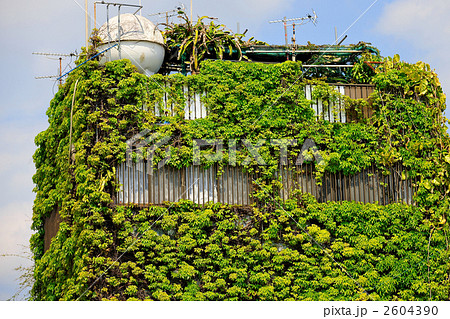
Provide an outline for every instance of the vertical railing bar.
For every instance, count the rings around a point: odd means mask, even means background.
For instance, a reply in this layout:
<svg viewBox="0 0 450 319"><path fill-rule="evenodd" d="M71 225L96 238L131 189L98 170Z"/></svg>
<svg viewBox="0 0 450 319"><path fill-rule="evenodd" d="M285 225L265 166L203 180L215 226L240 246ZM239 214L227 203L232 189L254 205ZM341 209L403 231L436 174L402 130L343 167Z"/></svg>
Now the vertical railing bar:
<svg viewBox="0 0 450 319"><path fill-rule="evenodd" d="M140 175L139 171L140 167L139 166L139 162L135 165L137 166L136 170L137 180L137 197L138 205L141 204L140 199L141 199L140 196L141 198L140 189Z"/></svg>
<svg viewBox="0 0 450 319"><path fill-rule="evenodd" d="M413 204L411 202L411 198L410 189L412 189L412 185L409 184L411 184L410 182L409 173L407 176L407 179L405 180L406 184L405 190L406 192L406 201L408 205L409 205Z"/></svg>
<svg viewBox="0 0 450 319"><path fill-rule="evenodd" d="M288 164L289 163L286 163L285 168L286 168L287 176L287 195L286 199L288 199L289 198L291 193L292 183L291 170Z"/></svg>
<svg viewBox="0 0 450 319"><path fill-rule="evenodd" d="M362 186L362 190L365 205L367 202L368 204L368 200L366 200L366 186L367 185L368 185L369 184L367 180L367 184L366 183L366 171L365 167L362 171L362 180L363 178ZM367 191L368 193L370 190Z"/></svg>
<svg viewBox="0 0 450 319"><path fill-rule="evenodd" d="M203 205L205 205L205 192L206 194L205 187L205 182L207 182L207 170L206 168L202 168L202 182L203 188L202 186L203 195L202 193L203 197Z"/></svg>
<svg viewBox="0 0 450 319"><path fill-rule="evenodd" d="M180 169L181 186L180 185L181 189L180 196L182 199L186 199L188 195L187 194L186 186L186 181L188 172L188 168L187 167L183 167L184 168Z"/></svg>
<svg viewBox="0 0 450 319"><path fill-rule="evenodd" d="M340 171L341 180L342 180L341 184L342 184L343 188L342 195L343 193L342 201L348 201L347 186L347 177L344 173Z"/></svg>
<svg viewBox="0 0 450 319"><path fill-rule="evenodd" d="M233 187L235 179L236 179L236 173L235 168L234 166L231 172L231 177L232 175L231 180L232 180L231 187L231 192L232 196L231 200L233 205L237 204L235 202L235 194L234 192L235 188Z"/></svg>
<svg viewBox="0 0 450 319"><path fill-rule="evenodd" d="M161 204L162 203L161 198L162 189L161 184L162 184L161 179L161 170L159 169L156 170L158 176L157 181L157 204Z"/></svg>
<svg viewBox="0 0 450 319"><path fill-rule="evenodd" d="M223 187L223 172L219 177L219 173L218 171L219 167L220 166L216 165L216 170L217 188L217 197L218 203L222 203L223 201L223 197L221 194Z"/></svg>
<svg viewBox="0 0 450 319"><path fill-rule="evenodd" d="M201 183L200 177L200 173L199 166L196 166L196 170L197 172L195 176L198 177L195 179L197 186L197 204L200 204L200 181ZM195 100L194 98L194 102L195 104Z"/></svg>
<svg viewBox="0 0 450 319"><path fill-rule="evenodd" d="M122 162L120 165L121 169L120 172L122 175L122 187L121 185L122 193L122 203L125 204L125 180L124 165Z"/></svg>
<svg viewBox="0 0 450 319"><path fill-rule="evenodd" d="M236 170L236 204L238 205L242 204L240 202L240 196L241 198L239 191L239 186L241 174L241 171Z"/></svg>
<svg viewBox="0 0 450 319"><path fill-rule="evenodd" d="M162 170L162 180L161 178L162 186L162 200L160 202L161 205L166 199L166 169L164 165L160 170L161 172Z"/></svg>
<svg viewBox="0 0 450 319"><path fill-rule="evenodd" d="M303 170L303 164L302 167L302 175L305 176L305 180L306 192L311 194L312 196L312 192L313 191L309 192L309 186L308 169L308 165L305 165L305 170Z"/></svg>
<svg viewBox="0 0 450 319"><path fill-rule="evenodd" d="M247 186L247 195L246 204L249 205L251 204L251 200L250 196L251 198L250 190L251 186L250 184L251 180L250 179L250 174L248 170L246 173L247 182L246 180Z"/></svg>
<svg viewBox="0 0 450 319"><path fill-rule="evenodd" d="M127 165L126 172L127 170L127 178L128 176L127 183L128 190L127 197L127 204L130 204L131 202L131 183L130 176L131 178L130 169L130 165Z"/></svg>
<svg viewBox="0 0 450 319"><path fill-rule="evenodd" d="M403 168L400 162L398 165L398 172L401 174L398 174L398 180L399 194L398 198L399 202L404 202L403 183L402 177Z"/></svg>
<svg viewBox="0 0 450 319"><path fill-rule="evenodd" d="M315 167L314 168L312 163L310 166L311 170L311 176L312 186L314 187L315 191L315 196L318 201L320 197L319 196L319 189L315 179L313 176L314 176L314 172L313 171ZM323 112L322 113L323 115Z"/></svg>
<svg viewBox="0 0 450 319"><path fill-rule="evenodd" d="M136 196L134 186L135 181L134 176L134 172L136 169L136 164L137 163L133 162L132 169L131 169L133 173L133 199L132 203L135 204L136 204L136 200L135 198Z"/></svg>
<svg viewBox="0 0 450 319"><path fill-rule="evenodd" d="M173 167L169 166L167 169L168 173L167 190L168 194L167 195L167 199L169 202L173 202L173 188L175 180L175 178L173 172Z"/></svg>
<svg viewBox="0 0 450 319"><path fill-rule="evenodd" d="M147 188L148 186L147 193L147 202L146 204L150 205L151 201L151 188L150 179L149 168L146 161L145 165L147 177Z"/></svg>
<svg viewBox="0 0 450 319"><path fill-rule="evenodd" d="M214 186L212 180L213 180L212 175L214 169L212 165L209 169L208 178L208 186L210 190L208 190L208 201L211 201L214 203ZM211 193L212 195L212 200L211 199Z"/></svg>

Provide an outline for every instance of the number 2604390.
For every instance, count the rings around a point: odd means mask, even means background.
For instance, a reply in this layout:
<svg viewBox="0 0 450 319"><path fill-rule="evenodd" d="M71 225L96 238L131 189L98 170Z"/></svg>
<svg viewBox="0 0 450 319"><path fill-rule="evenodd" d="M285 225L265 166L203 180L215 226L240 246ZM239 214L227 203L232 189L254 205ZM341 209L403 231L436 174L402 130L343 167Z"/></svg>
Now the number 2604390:
<svg viewBox="0 0 450 319"><path fill-rule="evenodd" d="M384 310L384 315L387 316L407 315L426 316L430 315L435 316L438 314L438 307L436 306L421 306L415 305L417 306L391 306L393 307L388 306L384 306L385 312Z"/></svg>

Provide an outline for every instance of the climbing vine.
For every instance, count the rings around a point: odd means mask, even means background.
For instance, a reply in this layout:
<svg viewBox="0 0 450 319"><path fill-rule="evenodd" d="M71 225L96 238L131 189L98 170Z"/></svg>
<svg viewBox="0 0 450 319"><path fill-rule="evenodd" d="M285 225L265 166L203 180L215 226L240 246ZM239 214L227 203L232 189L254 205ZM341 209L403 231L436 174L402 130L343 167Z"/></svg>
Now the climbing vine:
<svg viewBox="0 0 450 319"><path fill-rule="evenodd" d="M304 94L304 86L310 82L301 80L301 63L291 62L271 65L239 62L205 61L200 64L200 73L187 76L178 74L147 77L141 74L126 60L110 62L103 66L92 60L72 73L53 99L48 110L49 128L36 137L37 150L34 156L37 171L34 177L36 195L31 243L36 262L33 298L46 300L101 299L202 300L400 300L450 299L448 239L449 141L442 113L445 107L445 97L435 74L424 63L408 64L395 57L387 58L371 79L376 89L369 102L347 99L346 108L372 107L373 117L349 123L330 122L317 118ZM180 168L192 165L194 139L246 140L256 143L260 140L288 138L301 142L290 147L287 156L291 162L301 153L301 144L307 137L314 140L324 162L316 163L317 179L325 172L340 172L347 175L355 174L372 165L385 172L393 163L400 162L407 168L408 177L419 177L414 206L395 204L384 206L351 202L319 204L311 195L295 194L290 200L282 201L279 195L280 182L273 175L279 169L280 147L264 143L258 151L266 165L258 165L254 159L248 161L249 149L239 144L236 151L236 164L256 174L254 197L259 201L252 207L235 207L219 204L199 206L187 201L146 208L113 206L112 196L119 188L115 175L115 166L125 161L126 140L145 129L171 138L171 147L156 152L156 163L170 152L169 166ZM202 98L209 114L205 119L184 120L185 86L193 92L208 92ZM56 208L63 220L49 250L43 252L44 221ZM329 100L344 98L322 81L316 80L314 97ZM201 150L202 158L215 151L212 146ZM225 153L221 163L225 165L229 155Z"/></svg>

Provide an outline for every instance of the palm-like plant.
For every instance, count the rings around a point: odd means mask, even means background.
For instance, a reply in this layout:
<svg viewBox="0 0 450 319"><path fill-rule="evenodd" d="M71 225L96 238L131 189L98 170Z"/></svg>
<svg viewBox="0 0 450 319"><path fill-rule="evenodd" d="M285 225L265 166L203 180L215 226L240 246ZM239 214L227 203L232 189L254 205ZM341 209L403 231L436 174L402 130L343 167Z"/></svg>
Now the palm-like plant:
<svg viewBox="0 0 450 319"><path fill-rule="evenodd" d="M166 29L163 33L169 50L176 48L178 51L178 60L182 60L183 56L189 57L190 65L190 71L193 73L199 73L199 62L207 55L212 55L222 60L225 52L231 56L236 51L240 61L243 57L241 49L241 45L251 43L252 39L246 42L241 41L245 34L234 34L230 31L225 29L224 24L214 24L214 18L204 16L200 18L194 25L184 12L180 12L180 16L183 21L181 24L166 24ZM203 19L211 19L209 24L204 23Z"/></svg>

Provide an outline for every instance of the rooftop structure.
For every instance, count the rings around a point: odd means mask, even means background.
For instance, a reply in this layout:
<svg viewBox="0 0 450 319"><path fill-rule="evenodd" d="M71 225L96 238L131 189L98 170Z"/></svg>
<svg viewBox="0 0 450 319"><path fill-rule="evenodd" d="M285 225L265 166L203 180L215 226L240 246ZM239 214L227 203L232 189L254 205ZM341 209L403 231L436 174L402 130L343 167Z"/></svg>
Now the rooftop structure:
<svg viewBox="0 0 450 319"><path fill-rule="evenodd" d="M164 60L165 49L163 36L153 23L144 17L134 14L121 14L108 20L99 30L98 35L101 40L101 44L98 49L102 51L111 47L112 43L119 44L102 55L100 59L100 63L127 58L135 65L140 72L147 75L151 75L159 71Z"/></svg>

